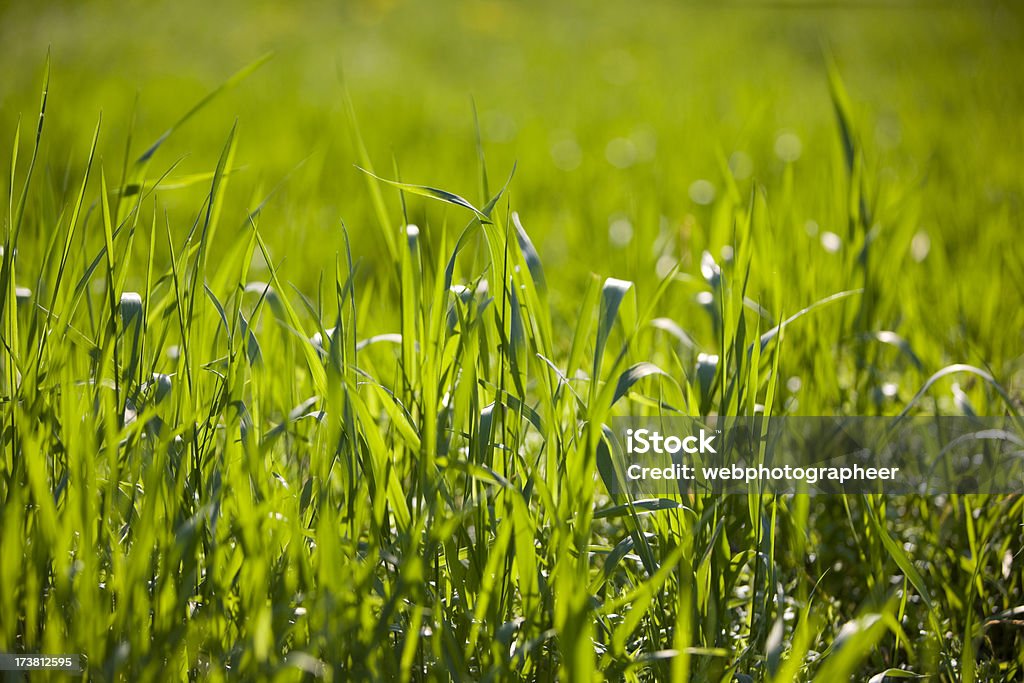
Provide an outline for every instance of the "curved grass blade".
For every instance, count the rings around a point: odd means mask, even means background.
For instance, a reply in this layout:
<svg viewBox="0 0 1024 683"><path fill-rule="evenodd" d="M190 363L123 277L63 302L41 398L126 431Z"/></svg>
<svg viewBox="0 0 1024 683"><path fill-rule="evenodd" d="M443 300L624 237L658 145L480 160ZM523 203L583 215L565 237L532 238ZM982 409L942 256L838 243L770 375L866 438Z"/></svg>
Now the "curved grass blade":
<svg viewBox="0 0 1024 683"><path fill-rule="evenodd" d="M684 346L689 349L693 350L698 347L693 340L680 325L670 318L662 317L651 320L650 326L663 331L669 334L677 340Z"/></svg>
<svg viewBox="0 0 1024 683"><path fill-rule="evenodd" d="M468 209L472 212L484 223L490 223L489 216L465 199L458 195L444 190L432 187L399 182L381 177L357 165L357 169L379 181L386 183L406 192L438 200Z"/></svg>
<svg viewBox="0 0 1024 683"><path fill-rule="evenodd" d="M628 290L633 286L632 282L610 277L602 285L600 312L594 356L593 378L597 378L600 373L601 363L605 347L620 306Z"/></svg>
<svg viewBox="0 0 1024 683"><path fill-rule="evenodd" d="M825 59L831 98L840 130L845 160L848 172L852 173L856 150L856 142L852 118L850 101L833 55L826 48L825 53Z"/></svg>
<svg viewBox="0 0 1024 683"><path fill-rule="evenodd" d="M631 509L638 513L655 512L665 510L682 510L694 512L692 509L674 500L662 498L633 501L629 504L615 505L595 511L594 519L612 518L624 516L631 514Z"/></svg>
<svg viewBox="0 0 1024 683"><path fill-rule="evenodd" d="M782 322L761 335L760 339L761 349L763 351L771 340L783 329L800 318L816 309L831 303L856 295L863 293L863 288L844 291L829 296L813 303L789 317ZM753 351L753 344L748 349L748 354Z"/></svg>
<svg viewBox="0 0 1024 683"><path fill-rule="evenodd" d="M516 231L517 241L532 278L539 293L543 296L547 294L547 285L543 267L538 253L522 224L518 212L512 212L512 221Z"/></svg>
<svg viewBox="0 0 1024 683"><path fill-rule="evenodd" d="M861 339L872 340L898 348L911 362L917 370L923 369L923 365L920 359L906 340L895 332L884 330L880 330L859 335Z"/></svg>
<svg viewBox="0 0 1024 683"><path fill-rule="evenodd" d="M612 404L614 404L629 392L630 388L640 380L651 375L660 375L672 379L670 375L654 364L649 362L639 362L629 368L620 375L616 385L614 394L612 400Z"/></svg>
<svg viewBox="0 0 1024 683"><path fill-rule="evenodd" d="M176 121L163 133L157 139L134 163L136 169L145 164L171 135L218 96L236 85L243 80L273 57L273 52L264 55L235 73L219 86L210 92L200 100L180 118Z"/></svg>
<svg viewBox="0 0 1024 683"><path fill-rule="evenodd" d="M905 417L911 409L936 382L944 377L957 373L965 372L976 375L994 388L1011 412L1016 415L1014 404L1008 392L991 374L980 368L966 364L952 364L938 371L932 375L898 415L897 419Z"/></svg>

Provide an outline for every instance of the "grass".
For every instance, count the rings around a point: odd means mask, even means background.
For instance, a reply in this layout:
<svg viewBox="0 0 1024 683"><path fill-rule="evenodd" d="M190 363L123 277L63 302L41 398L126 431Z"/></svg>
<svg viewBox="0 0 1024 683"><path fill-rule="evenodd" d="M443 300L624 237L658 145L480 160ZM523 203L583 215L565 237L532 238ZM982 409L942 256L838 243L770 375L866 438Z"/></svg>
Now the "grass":
<svg viewBox="0 0 1024 683"><path fill-rule="evenodd" d="M785 10L713 11L654 4L648 16L484 4L395 11L380 4L339 12L316 6L306 18L265 7L238 21L257 35L300 21L313 46L247 44L229 31L198 67L182 57L177 84L145 70L171 64L163 46L133 67L160 84L132 99L107 90L99 68L112 50L130 49L143 20L102 11L61 10L32 15L7 7L8 26L51 26L56 37L44 76L21 67L0 109L13 134L0 280L2 440L0 471L0 651L87 654L90 680L337 680L883 680L924 674L940 680L1014 680L1021 677L1024 504L1020 496L706 496L651 502L609 496L604 428L615 415L746 415L1020 414L1024 260L1014 227L1020 224L1020 97L1004 67L1020 49L1018 14L1005 8L788 14ZM225 45L261 49L200 89L187 75L212 73ZM353 43L343 78L321 58L328 25ZM427 88L414 83L478 48L490 51ZM726 16L736 29L718 49L696 29ZM195 25L189 10L158 9L170 36ZM124 46L96 36L103 19L122 29ZM579 20L567 46L540 35ZM684 25L693 45L656 47ZM434 42L456 20L465 44ZM502 73L536 75L532 88L496 78ZM789 34L789 46L775 45L760 20ZM857 28L875 27L880 12L887 23L863 46ZM96 100L114 108L99 124L89 118ZM962 68L973 79L951 87L947 75ZM716 63L737 79L714 85ZM693 90L666 87L685 74ZM327 88L333 101L304 100Z"/></svg>

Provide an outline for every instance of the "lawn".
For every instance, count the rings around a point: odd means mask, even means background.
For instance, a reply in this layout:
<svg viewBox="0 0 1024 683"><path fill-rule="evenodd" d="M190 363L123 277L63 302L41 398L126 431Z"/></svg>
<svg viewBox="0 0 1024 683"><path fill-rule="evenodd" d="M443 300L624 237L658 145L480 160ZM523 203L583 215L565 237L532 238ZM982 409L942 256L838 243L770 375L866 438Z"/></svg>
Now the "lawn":
<svg viewBox="0 0 1024 683"><path fill-rule="evenodd" d="M8 196L0 220L0 653L83 655L86 680L591 680L662 681L1019 680L1024 678L1024 482L1009 482L1001 495L943 491L920 495L687 494L638 501L609 487L610 424L626 419L792 416L958 416L1020 420L1024 407L1024 174L1023 13L1012 3L657 2L632 5L520 2L201 3L185 0L120 8L108 2L0 4L0 185ZM46 671L30 680L64 680L68 674Z"/></svg>

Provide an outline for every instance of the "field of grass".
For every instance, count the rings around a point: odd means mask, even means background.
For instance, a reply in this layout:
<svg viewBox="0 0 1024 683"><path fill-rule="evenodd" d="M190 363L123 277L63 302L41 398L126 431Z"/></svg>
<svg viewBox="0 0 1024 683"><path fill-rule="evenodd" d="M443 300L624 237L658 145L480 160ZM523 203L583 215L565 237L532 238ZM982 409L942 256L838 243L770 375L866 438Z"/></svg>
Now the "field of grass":
<svg viewBox="0 0 1024 683"><path fill-rule="evenodd" d="M664 415L967 415L1019 417L1024 393L1024 122L1024 15L1010 3L670 3L629 6L526 2L201 3L190 0L120 9L111 3L0 3L0 160L4 158L0 326L0 652L86 655L88 680L588 680L665 681L1024 680L1024 499L1019 494L911 496L704 495L641 502L608 493L604 428L614 417Z"/></svg>

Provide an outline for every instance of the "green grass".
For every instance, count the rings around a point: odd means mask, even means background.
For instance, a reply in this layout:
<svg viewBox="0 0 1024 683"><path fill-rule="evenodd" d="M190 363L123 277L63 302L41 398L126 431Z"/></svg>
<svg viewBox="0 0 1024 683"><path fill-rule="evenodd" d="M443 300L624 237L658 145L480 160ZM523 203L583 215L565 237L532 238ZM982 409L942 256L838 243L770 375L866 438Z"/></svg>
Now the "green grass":
<svg viewBox="0 0 1024 683"><path fill-rule="evenodd" d="M1016 680L1024 675L1019 611L1024 603L1024 500L1019 496L694 496L653 504L608 495L604 425L623 415L785 415L1020 414L1024 280L1019 79L1008 68L1022 52L1020 16L1010 8L789 9L652 5L649 12L497 3L442 3L435 9L374 2L348 9L182 5L118 14L103 6L0 10L0 36L15 46L0 62L12 76L0 89L8 190L1 277L0 651L87 654L90 680L337 680L882 680L912 672L943 680Z"/></svg>

